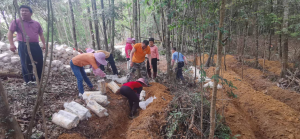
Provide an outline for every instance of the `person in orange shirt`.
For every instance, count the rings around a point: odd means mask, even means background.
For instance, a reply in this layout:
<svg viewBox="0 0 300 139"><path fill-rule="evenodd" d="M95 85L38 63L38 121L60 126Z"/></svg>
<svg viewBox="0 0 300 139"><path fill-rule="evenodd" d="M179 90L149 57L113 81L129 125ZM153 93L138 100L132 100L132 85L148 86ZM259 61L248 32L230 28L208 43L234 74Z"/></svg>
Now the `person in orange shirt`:
<svg viewBox="0 0 300 139"><path fill-rule="evenodd" d="M79 97L81 97L84 92L83 84L83 80L86 82L90 89L91 90L96 90L93 86L91 82L87 76L83 67L87 65L92 65L93 69L93 72L96 76L105 77L105 73L99 68L98 68L100 64L103 65L107 65L107 63L105 59L105 54L101 52L97 53L86 53L78 55L72 58L72 59L70 62L70 66L74 74L77 79L77 83L79 92Z"/></svg>
<svg viewBox="0 0 300 139"><path fill-rule="evenodd" d="M149 41L145 40L141 43L138 43L134 45L132 50L130 54L130 62L131 60L130 67L130 71L127 75L127 82L132 81L133 79L134 74L137 69L140 69L141 76L145 79L145 83L148 85L149 85L147 73L147 69L145 65L145 57L147 54L150 64L150 69L152 69L151 60L151 53L149 45L148 47Z"/></svg>

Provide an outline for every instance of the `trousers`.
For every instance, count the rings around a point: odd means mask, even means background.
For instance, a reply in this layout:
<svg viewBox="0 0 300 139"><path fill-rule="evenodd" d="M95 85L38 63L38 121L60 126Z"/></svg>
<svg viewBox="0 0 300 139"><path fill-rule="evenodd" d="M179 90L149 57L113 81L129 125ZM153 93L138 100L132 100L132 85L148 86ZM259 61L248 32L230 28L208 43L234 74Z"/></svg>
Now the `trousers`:
<svg viewBox="0 0 300 139"><path fill-rule="evenodd" d="M113 74L116 75L118 75L118 71L116 67L114 59L112 54L109 54L111 55L107 58L106 59L111 66L112 70L113 70ZM103 71L105 71L104 65L100 65L100 69Z"/></svg>
<svg viewBox="0 0 300 139"><path fill-rule="evenodd" d="M87 76L85 71L83 67L80 67L73 64L72 59L70 62L70 66L74 74L77 79L77 84L79 92L79 93L83 94L84 93L83 80L85 81L90 88L93 88L93 86L91 82Z"/></svg>
<svg viewBox="0 0 300 139"><path fill-rule="evenodd" d="M178 62L178 65L176 69L175 70L177 71L176 78L178 79L182 79L180 80L184 81L184 78L182 72L182 67L184 67L184 62Z"/></svg>
<svg viewBox="0 0 300 139"><path fill-rule="evenodd" d="M134 75L137 69L140 69L140 71L142 78L146 79L145 80L145 82L148 86L149 82L148 81L147 70L145 64L145 62L141 62L143 63L133 63L133 65L134 66L130 67L130 71L127 75L127 82L132 81L133 81Z"/></svg>
<svg viewBox="0 0 300 139"><path fill-rule="evenodd" d="M18 54L19 54L22 67L22 75L25 82L27 83L30 81L35 81L37 77L34 76L33 71L33 67L27 50L27 46L25 42L20 42L19 40L18 47ZM43 55L42 50L38 42L31 42L30 45L30 50L34 61L36 66L38 78L41 79L42 70L43 66Z"/></svg>

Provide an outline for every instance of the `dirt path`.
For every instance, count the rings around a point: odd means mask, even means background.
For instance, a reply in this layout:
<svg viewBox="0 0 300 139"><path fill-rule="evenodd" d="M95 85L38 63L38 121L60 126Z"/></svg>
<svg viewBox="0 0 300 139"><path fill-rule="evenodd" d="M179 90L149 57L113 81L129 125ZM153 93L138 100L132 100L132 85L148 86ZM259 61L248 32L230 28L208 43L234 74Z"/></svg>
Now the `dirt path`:
<svg viewBox="0 0 300 139"><path fill-rule="evenodd" d="M252 138L284 138L293 139L300 138L300 119L299 121L300 115L299 111L280 101L275 99L271 96L267 95L262 91L257 90L252 86L257 86L257 85L247 81L251 81L246 79L240 81L236 79L241 79L241 77L236 71L241 68L236 68L228 66L229 67L227 71L223 73L223 77L228 80L232 81L233 83L238 89L233 91L238 97L238 98L230 100L225 101L221 101L228 98L225 90L218 90L218 100L217 104L219 109L225 108L224 113L225 119L227 124L231 129L234 135L238 134L243 135L240 137L245 139ZM244 71L244 75L246 78L246 75L253 78L252 80L256 81L260 79L252 76L257 76L261 75L251 72L254 69L249 68L249 71ZM232 65L229 61L235 63L233 56L227 56L228 60L227 61L228 65ZM207 72L209 76L213 75L214 68L209 68ZM263 85L267 88L272 87L273 83L267 82ZM283 95L289 95L284 90Z"/></svg>

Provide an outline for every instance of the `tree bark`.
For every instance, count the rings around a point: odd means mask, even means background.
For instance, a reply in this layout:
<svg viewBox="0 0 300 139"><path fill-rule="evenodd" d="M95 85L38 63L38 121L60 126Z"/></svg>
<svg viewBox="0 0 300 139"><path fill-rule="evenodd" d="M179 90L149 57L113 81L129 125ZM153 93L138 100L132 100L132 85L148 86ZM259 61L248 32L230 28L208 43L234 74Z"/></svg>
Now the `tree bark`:
<svg viewBox="0 0 300 139"><path fill-rule="evenodd" d="M218 33L218 41L217 58L217 65L215 73L216 76L219 77L221 65L222 55L222 33L220 29L223 28L223 23L225 11L225 1L227 0L222 0L222 2L220 12L220 19ZM215 126L216 112L216 106L217 88L218 83L215 79L214 82L214 84L212 96L211 102L210 117L210 128L209 139L213 139L214 137Z"/></svg>
<svg viewBox="0 0 300 139"><path fill-rule="evenodd" d="M140 0L137 0L138 14L138 36L140 41L142 41L141 36L140 27L141 29L140 25L141 21L140 23Z"/></svg>
<svg viewBox="0 0 300 139"><path fill-rule="evenodd" d="M270 24L269 33L269 40L268 53L269 51L268 56L268 60L270 60L271 56L271 52L272 38L272 23ZM271 10L271 14L273 11L273 0L269 1L271 2L271 6L270 4Z"/></svg>
<svg viewBox="0 0 300 139"><path fill-rule="evenodd" d="M104 5L103 0L101 0L102 15L103 30L104 39L105 43L104 41L105 46L105 50L108 51L108 45L107 36L106 27L105 20L104 9Z"/></svg>
<svg viewBox="0 0 300 139"><path fill-rule="evenodd" d="M133 13L134 27L134 31L135 41L136 43L140 41L139 39L138 32L138 24L137 11L138 9L137 4L137 0L133 0Z"/></svg>
<svg viewBox="0 0 300 139"><path fill-rule="evenodd" d="M111 34L111 50L113 55L114 53L114 44L115 30L115 13L114 4L114 0L111 0L112 14L112 20L111 18L112 22L111 20L112 24L111 31L112 29Z"/></svg>
<svg viewBox="0 0 300 139"><path fill-rule="evenodd" d="M6 24L8 31L9 29L9 25L7 21L6 17L3 10L2 12L1 10L1 13Z"/></svg>
<svg viewBox="0 0 300 139"><path fill-rule="evenodd" d="M94 24L96 35L96 42L98 50L102 49L101 48L100 43L99 28L98 21L99 23L98 19L97 12L96 0L91 0L92 6L93 16Z"/></svg>
<svg viewBox="0 0 300 139"><path fill-rule="evenodd" d="M169 77L170 80L171 78L171 53L170 38L171 40L170 36L171 38L171 33L170 28L169 30L166 26L167 35L166 42L166 51L167 67L167 74ZM165 17L167 18L167 26L171 25L171 15L170 17L171 11L170 12L171 8L171 4L170 0L167 0L167 4L166 15Z"/></svg>
<svg viewBox="0 0 300 139"><path fill-rule="evenodd" d="M258 13L256 13L255 16L255 23L256 21L255 30L256 44L256 57L255 55L256 58L255 63L255 67L258 68L258 62L259 64L258 59L259 50L258 52L259 44L259 27L258 23L259 25L258 20ZM255 8L257 9L255 11L259 10L258 9L258 5L257 4Z"/></svg>
<svg viewBox="0 0 300 139"><path fill-rule="evenodd" d="M78 48L76 36L76 31L75 26L76 28L75 22L73 10L72 4L71 0L68 0L69 4L70 11L72 23L73 36L74 42L74 46L77 51L78 49Z"/></svg>
<svg viewBox="0 0 300 139"><path fill-rule="evenodd" d="M282 56L282 68L280 76L283 77L286 75L288 66L288 27L289 23L288 25L289 7L289 1L287 0L283 0L283 5L284 9L283 16L283 28L282 26L283 34L283 39Z"/></svg>
<svg viewBox="0 0 300 139"><path fill-rule="evenodd" d="M6 93L2 84L2 82L0 79L0 122L1 120L0 127L0 131L3 127L8 137L9 138L20 139L24 139L24 137L19 125L18 124L15 118L10 112L9 104L7 98L7 93Z"/></svg>
<svg viewBox="0 0 300 139"><path fill-rule="evenodd" d="M212 39L210 51L209 56L206 62L205 67L210 67L211 63L210 65L211 62L211 59L215 58L211 56L213 56L214 45L216 44L214 44L215 36L214 34L215 30L215 24L213 27L213 31L212 35L213 33L213 38ZM212 63L213 65L213 62Z"/></svg>
<svg viewBox="0 0 300 139"><path fill-rule="evenodd" d="M95 47L95 41L93 29L92 22L91 18L93 17L90 17L91 15L90 8L91 7L87 6L87 10L89 17L89 19L88 18L90 32L92 43L93 49L97 49ZM89 1L87 0L85 0L86 4L89 5Z"/></svg>

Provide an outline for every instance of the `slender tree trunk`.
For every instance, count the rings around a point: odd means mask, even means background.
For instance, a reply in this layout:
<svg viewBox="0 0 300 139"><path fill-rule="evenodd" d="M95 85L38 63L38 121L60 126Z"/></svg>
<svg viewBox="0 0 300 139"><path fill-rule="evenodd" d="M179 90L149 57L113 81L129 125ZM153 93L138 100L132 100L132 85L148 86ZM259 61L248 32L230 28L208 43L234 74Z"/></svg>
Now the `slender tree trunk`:
<svg viewBox="0 0 300 139"><path fill-rule="evenodd" d="M213 63L212 61L211 63L211 59L214 59L213 55L214 47L215 43L214 45L215 35L214 36L215 28L215 24L213 27L213 36L211 44L210 52L208 58L206 62L205 67L210 67L211 64L210 63L214 64Z"/></svg>
<svg viewBox="0 0 300 139"><path fill-rule="evenodd" d="M271 22L269 30L269 39L268 54L268 60L270 60L271 56L271 52L272 38L272 27L273 27ZM272 3L270 5L271 9L271 14L273 11L273 0L269 1Z"/></svg>
<svg viewBox="0 0 300 139"><path fill-rule="evenodd" d="M73 11L72 4L71 0L68 0L69 4L70 11L72 22L73 37L74 41L74 46L77 51L78 49L76 36L76 32L75 25L76 27L75 22Z"/></svg>
<svg viewBox="0 0 300 139"><path fill-rule="evenodd" d="M24 137L19 125L16 120L14 116L11 114L8 101L7 98L7 93L6 93L2 84L2 82L0 79L0 119L1 123L0 124L0 130L3 129L5 130L5 134L9 137L8 138L20 139L24 139ZM10 132L11 131L13 132Z"/></svg>
<svg viewBox="0 0 300 139"><path fill-rule="evenodd" d="M282 76L280 77L284 77L286 75L288 66L288 31L287 33L288 28L289 10L289 0L283 0L284 13L283 14L283 25L282 30L286 30L286 32L283 32L283 39L282 56L282 70L280 75Z"/></svg>
<svg viewBox="0 0 300 139"><path fill-rule="evenodd" d="M98 22L99 22L97 14L97 11L96 0L91 0L92 6L93 16L94 24L96 35L96 42L98 50L99 50L101 49L100 42L99 27Z"/></svg>
<svg viewBox="0 0 300 139"><path fill-rule="evenodd" d="M222 37L222 31L221 33L220 29L223 28L223 23L225 11L225 0L222 0L222 2L220 12L220 19L218 33L218 41L217 58L217 65L215 73L216 76L219 76L221 67L222 51L222 41L221 43ZM216 106L217 88L218 82L215 80L214 79L214 84L212 96L211 102L210 117L210 128L209 139L213 139L214 137L215 126L216 112Z"/></svg>
<svg viewBox="0 0 300 139"><path fill-rule="evenodd" d="M3 10L2 12L1 10L1 13L6 24L8 31L9 29L9 25L7 21L6 17Z"/></svg>
<svg viewBox="0 0 300 139"><path fill-rule="evenodd" d="M255 67L258 68L258 62L259 64L258 59L259 50L258 52L259 44L259 27L258 23L259 25L258 20L258 13L256 13L255 16L255 23L256 21L255 30L256 44L256 54ZM258 9L258 5L256 5L256 12Z"/></svg>
<svg viewBox="0 0 300 139"><path fill-rule="evenodd" d="M103 0L101 0L102 15L103 30L104 39L105 49L107 52L108 50L108 43L107 38L106 27L105 20L104 9L104 5Z"/></svg>
<svg viewBox="0 0 300 139"><path fill-rule="evenodd" d="M166 42L166 48L167 46L166 50L167 66L167 73L170 80L171 78L171 52L170 41L171 33L170 28L169 30L166 26L167 35ZM167 5L166 16L165 16L167 19L167 26L171 25L171 16L170 18L171 10L171 4L170 0L167 0Z"/></svg>
<svg viewBox="0 0 300 139"><path fill-rule="evenodd" d="M70 42L68 38L68 35L65 23L64 24L64 20L62 20L63 27L67 41L69 47L70 46L69 42Z"/></svg>
<svg viewBox="0 0 300 139"><path fill-rule="evenodd" d="M138 22L137 11L138 9L137 4L137 0L133 0L133 12L134 26L134 34L136 41L136 42L140 42L138 34L139 29L138 31Z"/></svg>
<svg viewBox="0 0 300 139"><path fill-rule="evenodd" d="M90 8L91 7L87 6L87 11L89 16L88 17L89 19L88 20L89 24L90 34L92 42L93 49L97 49L95 47L95 41L93 29L92 22ZM89 1L87 0L85 0L85 2L88 6L89 5Z"/></svg>
<svg viewBox="0 0 300 139"><path fill-rule="evenodd" d="M111 34L112 32L111 37L111 50L113 55L114 53L114 44L115 30L115 13L114 4L114 0L111 0L112 4L111 2L112 12L112 20L111 18L112 22L111 20L112 24L111 31L112 29Z"/></svg>
<svg viewBox="0 0 300 139"><path fill-rule="evenodd" d="M140 41L142 41L141 36L140 28L141 30L140 23L140 0L137 0L138 14L138 36Z"/></svg>

